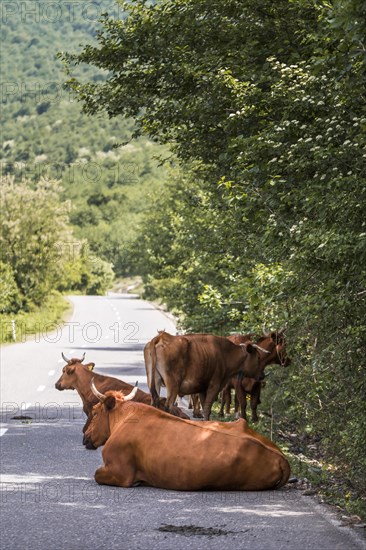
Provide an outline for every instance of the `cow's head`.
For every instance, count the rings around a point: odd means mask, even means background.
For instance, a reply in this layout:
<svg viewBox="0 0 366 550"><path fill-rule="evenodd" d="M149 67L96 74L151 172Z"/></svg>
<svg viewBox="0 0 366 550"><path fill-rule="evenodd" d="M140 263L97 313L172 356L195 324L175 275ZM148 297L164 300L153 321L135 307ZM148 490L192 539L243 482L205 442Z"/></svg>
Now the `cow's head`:
<svg viewBox="0 0 366 550"><path fill-rule="evenodd" d="M268 356L263 358L265 365L276 364L286 367L291 363L290 359L287 355L286 350L286 343L285 330L277 330L266 334L257 341L258 344L265 349L271 353Z"/></svg>
<svg viewBox="0 0 366 550"><path fill-rule="evenodd" d="M249 377L254 379L258 381L264 379L264 367L261 362L260 347L256 344L252 342L248 341L239 345L243 350L244 354L244 358L243 371L245 377Z"/></svg>
<svg viewBox="0 0 366 550"><path fill-rule="evenodd" d="M94 363L89 363L84 365L82 362L85 358L85 352L80 360L77 358L67 359L62 352L62 357L67 364L63 367L61 376L55 384L56 389L61 391L67 389L75 389L79 375L79 371L86 368L91 371L92 371L95 365Z"/></svg>
<svg viewBox="0 0 366 550"><path fill-rule="evenodd" d="M138 389L136 384L131 393L125 396L120 392L109 390L104 394L98 391L92 378L90 386L93 393L99 400L92 410L90 423L86 432L85 433L85 437L94 448L97 448L105 444L111 433L111 415L118 413L117 409L125 402L132 400L135 396Z"/></svg>

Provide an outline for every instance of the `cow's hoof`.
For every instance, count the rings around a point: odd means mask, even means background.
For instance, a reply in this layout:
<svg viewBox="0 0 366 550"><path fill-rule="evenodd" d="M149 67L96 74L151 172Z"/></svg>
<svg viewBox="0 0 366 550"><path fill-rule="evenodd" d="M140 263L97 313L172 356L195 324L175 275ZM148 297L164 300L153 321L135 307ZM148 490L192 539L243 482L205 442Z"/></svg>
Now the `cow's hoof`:
<svg viewBox="0 0 366 550"><path fill-rule="evenodd" d="M198 412L193 412L193 418L198 418L202 419L203 418L203 414L199 412L197 413Z"/></svg>

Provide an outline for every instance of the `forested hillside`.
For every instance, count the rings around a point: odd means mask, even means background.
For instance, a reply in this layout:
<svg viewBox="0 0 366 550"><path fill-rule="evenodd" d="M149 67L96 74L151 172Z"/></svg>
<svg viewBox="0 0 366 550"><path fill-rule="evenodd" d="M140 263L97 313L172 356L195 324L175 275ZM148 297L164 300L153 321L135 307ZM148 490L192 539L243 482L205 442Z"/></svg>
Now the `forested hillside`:
<svg viewBox="0 0 366 550"><path fill-rule="evenodd" d="M149 203L148 194L155 192L163 178L163 172L154 157L164 155L161 148L145 138L129 143L134 127L133 120L109 120L108 116L90 117L82 114L74 95L64 88L65 74L56 53L69 49L77 49L80 44L94 43L102 12L108 10L114 17L122 17L122 9L112 0L99 0L93 3L33 2L2 5L2 48L1 67L3 80L2 95L2 146L0 151L2 175L13 175L16 182L25 179L36 183L43 178L59 180L63 189L62 198L70 201L70 221L73 228L73 240L79 242L87 238L84 255L87 250L112 264L117 274L124 274L130 270L128 257L136 236L136 225ZM88 76L93 82L104 78L103 72L81 65L75 74ZM125 144L124 148L114 149L114 144Z"/></svg>
<svg viewBox="0 0 366 550"><path fill-rule="evenodd" d="M84 111L95 115L106 112L117 120L133 115L140 133L170 146L180 160L180 170L157 201L155 210L148 216L142 236L145 247L138 253L148 295L161 297L180 316L184 329L226 333L233 331L246 332L285 326L293 365L287 370L274 370L266 393L267 407L272 412L271 429L285 428L301 434L301 446L310 441L333 466L345 471L354 484L365 490L365 346L366 253L365 244L365 56L366 16L364 3L358 0L325 3L302 0L258 1L246 0L163 0L152 5L141 0L130 3L128 18L119 22L107 17L97 47L88 47L75 55L71 48L63 58L71 68L82 62L111 72L105 83L71 77L68 85L83 103Z"/></svg>

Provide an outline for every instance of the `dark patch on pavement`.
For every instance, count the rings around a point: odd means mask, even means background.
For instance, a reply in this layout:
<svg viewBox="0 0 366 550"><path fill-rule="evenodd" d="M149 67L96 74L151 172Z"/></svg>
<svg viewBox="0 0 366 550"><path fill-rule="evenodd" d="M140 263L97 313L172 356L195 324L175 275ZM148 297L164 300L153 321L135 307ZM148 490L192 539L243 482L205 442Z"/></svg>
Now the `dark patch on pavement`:
<svg viewBox="0 0 366 550"><path fill-rule="evenodd" d="M211 537L232 534L235 532L210 527L206 528L198 526L192 525L188 525L178 526L166 524L161 526L156 530L163 532L169 532L179 534L186 536L195 536L199 535L204 536L209 536Z"/></svg>

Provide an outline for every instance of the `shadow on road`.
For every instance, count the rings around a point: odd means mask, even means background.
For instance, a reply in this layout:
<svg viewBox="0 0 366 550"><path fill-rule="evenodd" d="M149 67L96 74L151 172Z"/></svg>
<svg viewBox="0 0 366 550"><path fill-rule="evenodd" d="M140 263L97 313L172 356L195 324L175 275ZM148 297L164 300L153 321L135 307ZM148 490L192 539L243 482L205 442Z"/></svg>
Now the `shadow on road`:
<svg viewBox="0 0 366 550"><path fill-rule="evenodd" d="M97 351L120 352L126 352L124 351L133 352L142 352L145 346L145 343L122 343L115 346L94 346L92 345L83 347L71 346L64 346L64 349L80 350L81 354L85 352L92 351Z"/></svg>

